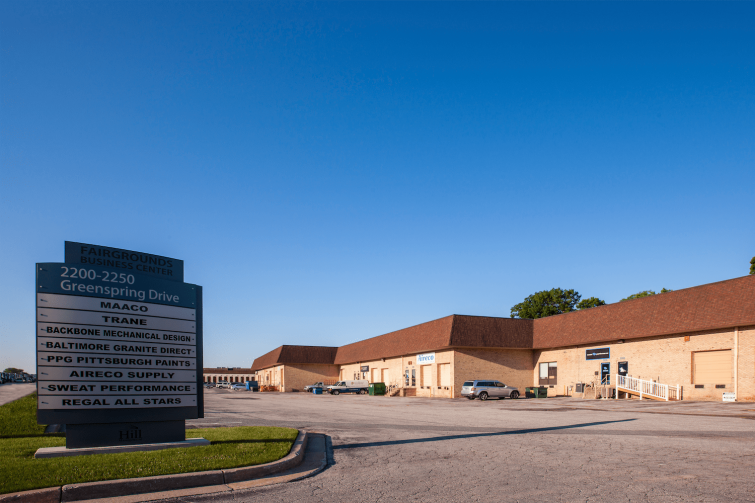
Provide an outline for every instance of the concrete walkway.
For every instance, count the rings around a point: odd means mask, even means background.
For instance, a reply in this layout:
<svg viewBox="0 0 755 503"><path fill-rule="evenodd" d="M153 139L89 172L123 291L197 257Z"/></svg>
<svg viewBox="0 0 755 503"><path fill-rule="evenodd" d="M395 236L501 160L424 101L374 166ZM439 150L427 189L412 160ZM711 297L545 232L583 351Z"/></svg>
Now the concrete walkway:
<svg viewBox="0 0 755 503"><path fill-rule="evenodd" d="M0 406L30 394L36 391L36 383L7 383L0 386Z"/></svg>

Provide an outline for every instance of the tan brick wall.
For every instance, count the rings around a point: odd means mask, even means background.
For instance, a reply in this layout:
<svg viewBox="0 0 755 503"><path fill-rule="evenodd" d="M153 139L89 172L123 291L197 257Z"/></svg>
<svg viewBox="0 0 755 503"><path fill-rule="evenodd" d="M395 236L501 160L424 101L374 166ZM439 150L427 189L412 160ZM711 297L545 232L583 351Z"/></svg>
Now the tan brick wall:
<svg viewBox="0 0 755 503"><path fill-rule="evenodd" d="M493 379L498 380L505 384L519 388L521 394L524 395L524 388L531 385L533 364L533 350L497 349L459 349L454 352L454 363L452 367L453 397L461 397L461 388L464 381L475 379Z"/></svg>
<svg viewBox="0 0 755 503"><path fill-rule="evenodd" d="M417 354L394 358L388 358L384 361L378 360L345 365L341 365L342 379L354 379L354 372L359 373L359 379L363 378L372 382L372 369L380 369L379 375L387 375L384 381L387 386L407 387L405 383L405 371L410 371L410 381L408 387L416 389L416 396L437 397L451 397L452 389L438 389L439 383L439 365L446 364L453 366L453 350L435 352L435 363L431 365L428 382L423 387L421 381L421 365L417 365ZM415 386L411 385L411 370L415 370ZM369 366L370 370L363 375L360 370L362 366Z"/></svg>
<svg viewBox="0 0 755 503"><path fill-rule="evenodd" d="M288 392L299 391L303 391L306 385L310 385L316 382L327 381L335 381L338 377L338 365L316 364L303 364L295 365L289 364L284 366L284 374L283 385L281 391Z"/></svg>
<svg viewBox="0 0 755 503"><path fill-rule="evenodd" d="M739 329L738 365L737 368L738 380L737 401L750 401L755 402L755 327L744 327Z"/></svg>
<svg viewBox="0 0 755 503"><path fill-rule="evenodd" d="M539 362L558 362L558 379L553 388L549 388L549 396L569 394L568 386L573 386L578 382L591 382L603 361L611 362L612 382L617 371L619 359L628 361L630 376L672 385L681 384L684 400L721 400L723 392L734 392L734 382L725 383L726 389L717 389L710 384L699 390L694 387L692 372L693 352L725 349L734 350L734 329L726 329L633 340L623 343L598 344L548 350L460 349L435 352L436 360L431 369L429 386L421 386L421 370L415 355L343 365L341 378L336 370L334 378L352 379L363 364L371 368L363 377L372 382L373 376L372 369L386 369L389 376L385 381L387 385L405 386L404 371L416 370L416 396L459 397L462 383L466 380L478 378L496 379L519 388L523 394L525 386L539 386L538 367ZM755 327L741 327L739 331L739 349L737 370L738 380L737 397L739 401L755 401ZM611 347L610 360L585 360L585 349ZM439 389L439 364L450 363L451 390ZM690 340L684 341L686 335Z"/></svg>
<svg viewBox="0 0 755 503"><path fill-rule="evenodd" d="M722 400L722 392L734 392L734 382L718 383L726 385L726 389L718 389L713 385L706 384L704 389L695 389L693 381L693 353L700 351L734 349L734 329L726 329L658 337L615 343L535 351L535 363L532 374L532 385L538 385L538 364L542 362L558 362L558 383L549 390L549 396L568 394L568 386L574 386L576 382L591 382L596 379L595 372L600 370L600 362L611 362L612 384L620 361L628 361L630 376L671 385L682 385L684 400ZM739 399L743 401L747 395L752 399L755 392L753 385L755 375L755 329L740 329L739 356ZM585 360L585 349L610 346L611 351L610 360ZM689 336L689 341L685 341L685 336Z"/></svg>

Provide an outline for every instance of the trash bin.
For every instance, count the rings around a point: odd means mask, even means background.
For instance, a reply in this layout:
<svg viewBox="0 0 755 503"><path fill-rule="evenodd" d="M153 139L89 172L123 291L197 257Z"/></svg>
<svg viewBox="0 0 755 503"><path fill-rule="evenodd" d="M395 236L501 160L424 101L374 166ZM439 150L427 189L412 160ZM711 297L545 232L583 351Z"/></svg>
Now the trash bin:
<svg viewBox="0 0 755 503"><path fill-rule="evenodd" d="M385 395L386 388L385 383L379 382L381 383L373 383L369 385L369 395L372 396L376 396Z"/></svg>
<svg viewBox="0 0 755 503"><path fill-rule="evenodd" d="M532 387L526 387L525 390L525 397L528 398L536 398L537 396L536 389L538 388Z"/></svg>
<svg viewBox="0 0 755 503"><path fill-rule="evenodd" d="M313 387L312 390L313 394L318 395L322 395L323 393L323 389L320 387Z"/></svg>
<svg viewBox="0 0 755 503"><path fill-rule="evenodd" d="M547 398L548 394L548 388L544 387L538 387L537 390L537 394L536 398Z"/></svg>

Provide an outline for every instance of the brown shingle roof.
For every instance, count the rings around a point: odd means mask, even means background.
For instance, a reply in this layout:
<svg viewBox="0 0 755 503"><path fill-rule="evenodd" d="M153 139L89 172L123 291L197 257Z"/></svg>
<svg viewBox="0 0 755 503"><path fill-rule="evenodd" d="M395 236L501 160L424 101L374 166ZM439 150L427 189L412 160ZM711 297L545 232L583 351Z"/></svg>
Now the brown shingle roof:
<svg viewBox="0 0 755 503"><path fill-rule="evenodd" d="M338 348L335 364L343 364L367 361L437 350L452 347L495 347L532 348L532 320L525 320L458 315L453 315L436 320L386 334L361 341Z"/></svg>
<svg viewBox="0 0 755 503"><path fill-rule="evenodd" d="M453 315L336 348L313 346L282 346L256 359L252 367L253 371L284 363L327 363L339 365L401 356L456 347L475 347L540 349L599 343L611 341L733 327L755 325L755 275L752 275L647 297L534 320Z"/></svg>
<svg viewBox="0 0 755 503"><path fill-rule="evenodd" d="M335 358L337 347L309 346L303 346L283 345L254 360L251 370L255 372L262 369L281 364L333 364Z"/></svg>
<svg viewBox="0 0 755 503"><path fill-rule="evenodd" d="M449 316L432 321L368 339L347 345L339 347L335 360L335 364L342 364L372 360L398 356L437 349L448 346L454 316Z"/></svg>
<svg viewBox="0 0 755 503"><path fill-rule="evenodd" d="M755 275L753 275L656 295L593 308L586 310L538 319L534 321L534 348L550 348L681 333L739 326L755 325Z"/></svg>

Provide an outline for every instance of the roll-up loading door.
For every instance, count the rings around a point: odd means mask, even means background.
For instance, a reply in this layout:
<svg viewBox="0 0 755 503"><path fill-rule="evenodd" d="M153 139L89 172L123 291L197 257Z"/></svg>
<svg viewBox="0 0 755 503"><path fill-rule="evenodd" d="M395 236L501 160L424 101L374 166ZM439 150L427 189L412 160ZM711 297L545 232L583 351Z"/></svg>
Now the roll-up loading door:
<svg viewBox="0 0 755 503"><path fill-rule="evenodd" d="M732 380L732 354L731 350L720 350L716 351L694 352L694 384L731 384Z"/></svg>

